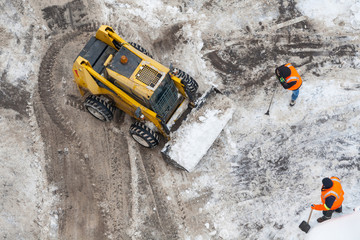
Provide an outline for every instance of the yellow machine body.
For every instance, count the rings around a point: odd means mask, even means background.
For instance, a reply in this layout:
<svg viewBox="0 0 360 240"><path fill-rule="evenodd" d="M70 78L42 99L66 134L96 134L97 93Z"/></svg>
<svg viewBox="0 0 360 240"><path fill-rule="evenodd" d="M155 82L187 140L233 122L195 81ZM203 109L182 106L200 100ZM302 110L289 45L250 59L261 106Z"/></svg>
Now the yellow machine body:
<svg viewBox="0 0 360 240"><path fill-rule="evenodd" d="M164 66L128 43L115 33L110 26L102 25L98 30L95 36L91 41L88 48L83 50L75 60L72 70L74 75L74 79L82 96L90 94L104 96L110 100L115 107L119 109L140 121L150 121L157 127L158 131L168 139L170 135L166 125L169 120L181 104L184 104L185 100L189 100L181 80L172 73L170 69ZM149 107L149 102L156 89L165 81L169 80L173 82L181 96L181 101L177 101L177 105L173 108L168 116L161 116ZM135 112L140 109L141 111L141 117ZM125 57L126 59L123 64L121 58ZM93 67L91 62L95 63ZM119 69L123 71L116 71Z"/></svg>

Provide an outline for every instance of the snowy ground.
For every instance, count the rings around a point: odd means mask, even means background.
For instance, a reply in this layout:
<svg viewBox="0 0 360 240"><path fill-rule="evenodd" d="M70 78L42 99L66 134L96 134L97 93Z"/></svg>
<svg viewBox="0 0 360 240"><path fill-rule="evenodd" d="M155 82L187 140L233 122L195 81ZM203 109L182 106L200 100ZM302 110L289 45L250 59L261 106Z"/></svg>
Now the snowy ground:
<svg viewBox="0 0 360 240"><path fill-rule="evenodd" d="M171 168L159 171L152 169L159 185L145 190L135 187L142 182L153 182L151 176L144 180L134 167L139 153L129 150L132 181L129 185L134 189L129 208L133 214L128 229L111 226L112 222L122 222L110 212L103 220L108 237L117 236L122 239L141 239L144 220L149 215L136 219L134 215L141 215L149 206L142 207L137 198L143 191L154 194L154 203L169 203L169 219L174 221L174 228L166 229L166 220L159 211L160 227L147 226L153 239L169 239L170 233L176 232L177 239L305 239L305 235L298 227L302 220L307 220L311 203L320 203L321 178L336 175L342 180L345 196L343 215L352 213L352 209L360 204L360 146L360 94L359 66L360 1L356 0L315 0L207 1L154 0L150 1L83 0L54 0L41 3L37 1L5 0L0 3L1 36L0 127L3 140L0 144L0 187L1 195L0 232L2 239L61 239L65 236L62 230L67 214L61 215L63 205L74 210L78 203L61 205L65 195L72 200L72 192L60 195L63 185L78 183L56 181L51 168L50 147L61 156L60 146L67 146L66 138L59 140L59 146L49 146L40 131L51 124L33 113L42 109L38 97L41 62L51 44L84 23L112 25L126 40L139 42L164 64L173 64L194 76L203 91L210 84L214 84L237 104L234 116L213 146L194 171L184 177ZM297 68L304 81L296 107L288 107L291 93L277 86L269 117L265 115L276 82L274 72L275 67L290 61ZM106 193L97 202L104 209L111 204L112 192ZM183 216L183 222L178 221L176 206L179 202L192 217ZM110 125L98 130L98 136L105 129L127 134L126 130ZM64 71L71 71L71 59L62 59ZM314 212L310 224L315 230L320 212ZM88 220L92 229L96 229L96 218L90 215L82 221ZM88 182L100 181L104 176L90 175ZM157 156L154 152L146 153L142 156ZM87 183L79 180L80 189ZM157 192L165 195L158 201ZM86 119L79 113L79 119ZM109 137L115 135L109 130ZM84 125L92 123L84 120ZM83 148L90 146L85 142ZM67 52L76 51L70 48Z"/></svg>

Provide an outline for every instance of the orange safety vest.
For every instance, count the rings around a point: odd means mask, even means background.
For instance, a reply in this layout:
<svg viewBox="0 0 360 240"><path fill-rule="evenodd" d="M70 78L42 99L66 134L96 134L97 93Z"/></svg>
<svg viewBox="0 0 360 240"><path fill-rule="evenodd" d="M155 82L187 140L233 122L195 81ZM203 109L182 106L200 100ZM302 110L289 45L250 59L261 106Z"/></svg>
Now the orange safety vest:
<svg viewBox="0 0 360 240"><path fill-rule="evenodd" d="M340 179L336 177L332 177L330 178L333 182L333 186L329 189L324 190L326 191L322 191L321 198L322 202L327 210L335 210L341 206L343 202L344 198L343 196L344 194L340 181ZM328 208L325 203L325 199L330 196L334 196L336 199L334 203L331 208Z"/></svg>
<svg viewBox="0 0 360 240"><path fill-rule="evenodd" d="M302 84L302 80L296 69L290 64L292 63L288 63L284 65L289 68L291 71L291 75L286 78L286 83L290 83L291 82L296 81L296 84L289 88L288 90L296 90L300 88Z"/></svg>

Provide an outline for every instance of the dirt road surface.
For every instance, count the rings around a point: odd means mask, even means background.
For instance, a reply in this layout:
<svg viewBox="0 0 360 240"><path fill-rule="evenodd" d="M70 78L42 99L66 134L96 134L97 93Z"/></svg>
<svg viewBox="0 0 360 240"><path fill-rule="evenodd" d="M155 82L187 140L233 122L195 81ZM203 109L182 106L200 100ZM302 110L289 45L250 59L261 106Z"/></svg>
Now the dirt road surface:
<svg viewBox="0 0 360 240"><path fill-rule="evenodd" d="M259 147L248 139L251 134L245 134L239 130L240 113L236 113L236 118L216 142L199 166L198 170L191 173L180 171L164 162L159 151L164 143L158 148L149 150L137 145L127 132L133 120L118 110L112 123L102 123L86 112L72 76L72 64L83 46L101 24L109 24L128 41L136 41L152 52L156 59L166 64L172 61L195 76L201 87L206 84L212 83L239 105L252 102L260 88L263 98L254 106L260 108L267 104L273 90L274 67L284 60L298 63L297 67L315 77L328 73L333 68L355 68L359 40L330 32L320 33L297 9L294 1L230 1L204 1L200 4L192 1L154 1L154 9L148 12L133 1L54 0L41 3L31 0L26 3L19 1L6 1L0 5L4 8L2 16L18 17L19 26L14 23L21 38L3 26L0 33L12 33L9 41L2 38L2 46L9 50L16 42L21 48L14 57L25 62L34 62L27 77L15 84L11 84L10 78L14 73L3 69L0 86L2 91L9 94L1 93L2 119L19 121L18 127L25 123L33 126L24 130L23 136L32 136L30 155L38 154L39 169L43 169L42 176L47 180L37 180L36 199L55 198L51 203L38 203L38 207L28 204L29 208L38 209L40 218L20 233L10 222L3 239L19 239L29 233L30 239L229 239L242 231L244 239L256 239L256 233L261 232L266 224L272 226L268 236L275 238L277 231L284 231L284 222L275 222L268 217L264 220L251 218L239 225L230 226L226 231L218 231L217 222L228 221L226 213L213 212L208 208L219 202L230 211L242 211L245 206L256 209L255 204L267 202L266 193L271 192L269 185L252 192L248 191L267 182L270 173L257 162L253 161L253 157L265 155ZM238 26L214 30L210 27L217 12L224 18L215 24L225 24L233 13L232 8L259 10L266 8L269 12L283 11L282 17L266 17L261 21L248 20ZM293 172L290 155L280 154L265 163L274 175L289 181L288 171ZM279 129L273 132L262 130L262 136L284 144L291 136ZM214 182L229 187L218 192L203 183ZM310 130L304 125L291 125L292 133ZM350 156L351 170L359 169L359 164ZM10 213L17 207L3 202L3 210L7 206ZM4 198L9 189L2 179ZM249 140L248 144L236 146L243 138ZM349 144L356 144L357 137L347 139ZM25 88L21 85L27 78L29 82ZM351 84L348 90L353 90L359 86ZM165 14L164 9L168 10L168 17L157 17ZM246 13L238 18L246 19Z"/></svg>

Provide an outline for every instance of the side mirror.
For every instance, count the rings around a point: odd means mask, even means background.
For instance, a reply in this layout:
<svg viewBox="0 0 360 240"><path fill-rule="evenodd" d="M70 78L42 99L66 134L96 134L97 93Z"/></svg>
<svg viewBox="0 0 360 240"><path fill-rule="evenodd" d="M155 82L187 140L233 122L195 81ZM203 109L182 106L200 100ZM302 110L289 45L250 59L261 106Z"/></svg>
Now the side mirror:
<svg viewBox="0 0 360 240"><path fill-rule="evenodd" d="M138 119L139 118L143 120L144 118L144 116L141 111L140 107L138 107L135 111L135 115Z"/></svg>
<svg viewBox="0 0 360 240"><path fill-rule="evenodd" d="M169 70L170 68L170 72L172 72L174 68L172 63L170 63Z"/></svg>
<svg viewBox="0 0 360 240"><path fill-rule="evenodd" d="M135 116L138 118L140 118L141 114L141 110L139 106L135 111Z"/></svg>

